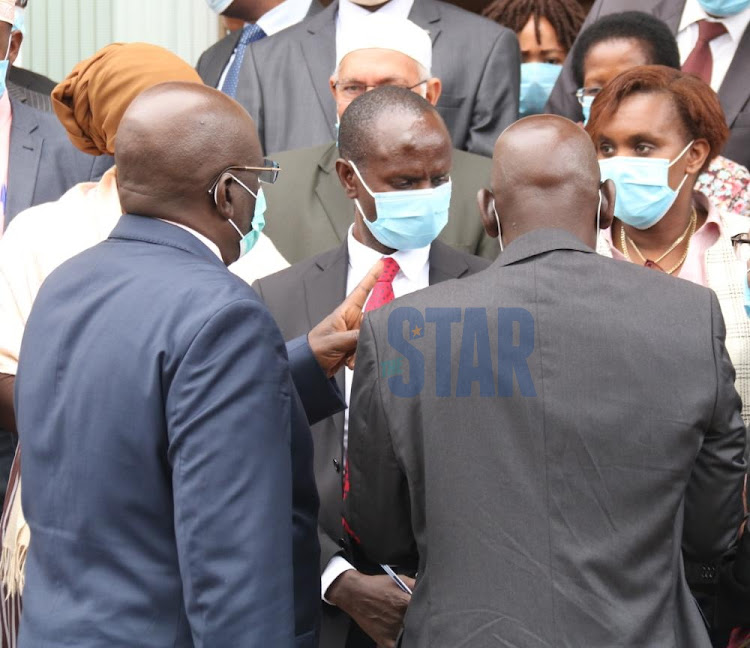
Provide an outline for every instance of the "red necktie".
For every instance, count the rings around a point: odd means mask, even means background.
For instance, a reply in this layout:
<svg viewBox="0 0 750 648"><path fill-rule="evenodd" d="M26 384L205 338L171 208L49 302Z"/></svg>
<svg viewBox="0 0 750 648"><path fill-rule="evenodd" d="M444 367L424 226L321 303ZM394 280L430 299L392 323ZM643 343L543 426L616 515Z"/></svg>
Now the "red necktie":
<svg viewBox="0 0 750 648"><path fill-rule="evenodd" d="M682 66L682 71L686 73L692 74L700 78L708 84L710 84L712 75L713 63L713 59L709 43L716 38L727 32L726 28L721 22L712 22L705 20L699 20L698 25L699 35L695 46Z"/></svg>
<svg viewBox="0 0 750 648"><path fill-rule="evenodd" d="M383 257L384 268L373 289L365 308L365 313L374 310L388 303L394 299L394 295L392 283L400 269L399 265L392 257Z"/></svg>

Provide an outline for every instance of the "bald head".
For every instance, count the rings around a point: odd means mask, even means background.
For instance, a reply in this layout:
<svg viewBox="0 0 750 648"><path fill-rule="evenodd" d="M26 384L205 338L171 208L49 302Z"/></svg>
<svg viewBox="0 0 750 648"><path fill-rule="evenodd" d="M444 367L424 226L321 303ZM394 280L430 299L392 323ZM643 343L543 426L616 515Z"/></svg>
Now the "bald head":
<svg viewBox="0 0 750 648"><path fill-rule="evenodd" d="M506 129L497 140L493 154L492 185L492 198L501 222L503 240L506 244L515 238L534 229L547 228L566 229L593 246L599 200L600 173L595 148L585 131L567 119L551 115L537 115L520 120ZM480 209L489 206L494 221L491 202L480 193Z"/></svg>
<svg viewBox="0 0 750 648"><path fill-rule="evenodd" d="M208 191L210 185L229 166L262 166L262 154L254 122L237 102L215 89L193 83L165 83L146 90L135 99L124 114L117 133L116 162L119 197L124 211L144 216L159 218L184 224L203 234L220 246L226 262L232 262L236 258L238 245L236 232L226 221L230 219L247 232L255 199L228 174L223 174L220 205ZM257 191L257 176L244 176L245 184ZM223 246L231 249L231 254L224 254Z"/></svg>
<svg viewBox="0 0 750 648"><path fill-rule="evenodd" d="M115 157L122 205L125 210L145 215L163 216L158 211L166 204L188 204L197 197L203 198L212 180L226 167L232 165L260 165L262 157L257 132L252 119L240 105L222 93L209 87L185 83L164 83L145 91L134 100L124 115L117 133L118 144Z"/></svg>

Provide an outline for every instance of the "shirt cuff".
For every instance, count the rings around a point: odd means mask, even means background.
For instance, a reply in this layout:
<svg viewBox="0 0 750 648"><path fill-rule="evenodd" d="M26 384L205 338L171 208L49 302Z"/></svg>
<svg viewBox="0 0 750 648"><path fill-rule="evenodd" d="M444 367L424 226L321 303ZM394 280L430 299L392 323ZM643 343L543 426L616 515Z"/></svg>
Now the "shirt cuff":
<svg viewBox="0 0 750 648"><path fill-rule="evenodd" d="M330 560L321 577L321 584L322 600L328 604L333 605L326 597L327 592L330 587L337 578L346 571L355 569L349 562L340 555L336 555Z"/></svg>

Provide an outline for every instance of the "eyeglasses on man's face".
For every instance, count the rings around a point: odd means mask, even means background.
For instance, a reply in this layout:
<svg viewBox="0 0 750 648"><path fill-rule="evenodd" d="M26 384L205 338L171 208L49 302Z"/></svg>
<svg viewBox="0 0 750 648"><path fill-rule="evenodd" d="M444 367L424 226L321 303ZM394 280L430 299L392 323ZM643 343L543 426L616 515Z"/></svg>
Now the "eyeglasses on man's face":
<svg viewBox="0 0 750 648"><path fill-rule="evenodd" d="M584 98L589 97L594 97L603 89L600 87L595 87L583 87L576 90L575 95L580 104L583 105L584 103Z"/></svg>
<svg viewBox="0 0 750 648"><path fill-rule="evenodd" d="M355 99L366 92L372 89L383 86L391 86L400 87L408 90L412 90L423 84L427 83L429 79L425 79L415 84L410 86L402 84L389 82L375 85L369 85L353 80L338 81L334 84L334 88L342 94L346 98L351 100Z"/></svg>
<svg viewBox="0 0 750 648"><path fill-rule="evenodd" d="M263 158L263 167L236 165L231 165L223 169L216 177L207 192L212 194L222 175L230 171L250 171L256 174L260 183L273 184L277 181L279 172L281 168L278 163L267 158Z"/></svg>

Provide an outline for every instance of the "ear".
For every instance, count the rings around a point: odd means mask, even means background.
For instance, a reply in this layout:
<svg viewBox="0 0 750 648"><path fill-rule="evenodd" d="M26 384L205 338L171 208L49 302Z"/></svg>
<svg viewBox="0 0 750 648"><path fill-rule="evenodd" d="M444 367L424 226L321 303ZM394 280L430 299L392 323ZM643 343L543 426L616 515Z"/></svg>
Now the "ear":
<svg viewBox="0 0 750 648"><path fill-rule="evenodd" d="M691 174L697 174L700 170L708 157L710 153L710 146L707 140L702 138L695 140L690 148L685 154L687 164L686 169L686 173Z"/></svg>
<svg viewBox="0 0 750 648"><path fill-rule="evenodd" d="M11 34L9 54L8 56L11 66L13 65L18 55L23 39L23 35L21 31L16 31Z"/></svg>
<svg viewBox="0 0 750 648"><path fill-rule="evenodd" d="M335 86L336 82L336 78L333 74L329 79L329 87L335 102L336 100L336 91Z"/></svg>
<svg viewBox="0 0 750 648"><path fill-rule="evenodd" d="M428 80L426 84L426 93L425 98L430 104L434 106L436 105L441 94L442 88L442 84L439 78L433 77Z"/></svg>
<svg viewBox="0 0 750 648"><path fill-rule="evenodd" d="M600 190L602 195L602 199L600 221L600 229L604 230L611 227L614 217L614 211L616 200L616 191L614 182L610 179L606 179L600 186Z"/></svg>
<svg viewBox="0 0 750 648"><path fill-rule="evenodd" d="M478 191L477 199L480 215L484 229L487 235L492 238L497 238L499 234L497 222L493 208L494 196L490 190L483 188Z"/></svg>
<svg viewBox="0 0 750 648"><path fill-rule="evenodd" d="M210 199L214 202L216 209L221 217L225 220L234 219L237 210L235 190L234 184L231 176L225 173L219 180L217 185Z"/></svg>
<svg viewBox="0 0 750 648"><path fill-rule="evenodd" d="M337 174L341 184L344 189L346 194L349 199L354 199L359 197L359 191L356 180L356 175L350 164L344 158L339 158L335 165Z"/></svg>

